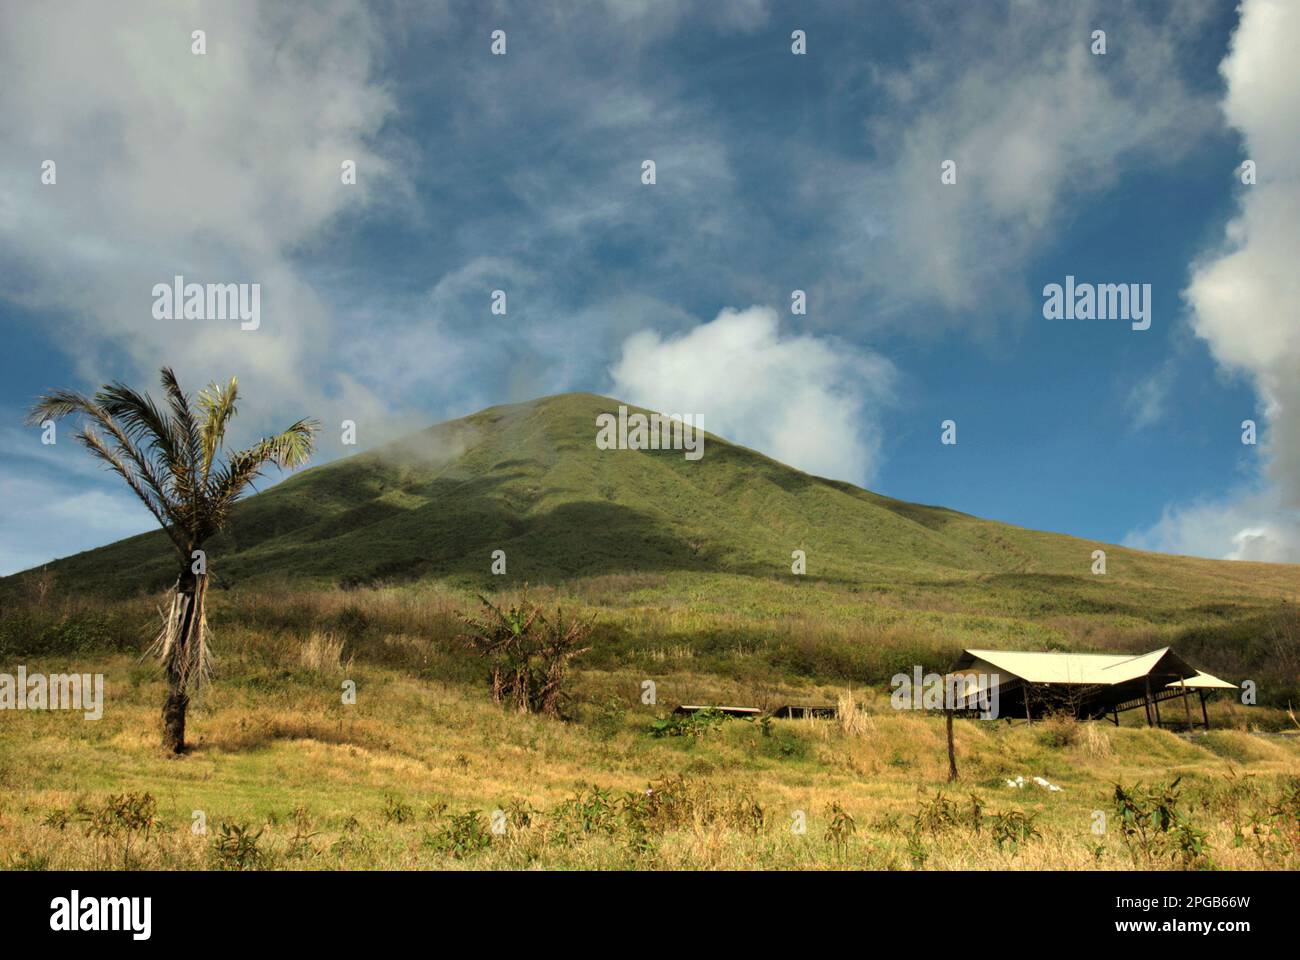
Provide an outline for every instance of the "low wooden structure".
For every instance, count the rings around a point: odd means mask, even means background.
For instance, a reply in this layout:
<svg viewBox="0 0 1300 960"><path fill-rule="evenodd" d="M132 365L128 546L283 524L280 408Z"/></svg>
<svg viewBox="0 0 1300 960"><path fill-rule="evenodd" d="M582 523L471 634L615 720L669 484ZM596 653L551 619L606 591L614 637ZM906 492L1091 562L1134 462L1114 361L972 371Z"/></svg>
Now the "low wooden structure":
<svg viewBox="0 0 1300 960"><path fill-rule="evenodd" d="M834 718L838 715L838 708L836 704L817 703L815 704L785 704L770 711L770 716L783 719ZM765 711L758 707L711 705L682 705L675 708L674 713L681 715L693 714L701 711L712 710L730 716L755 718L763 715Z"/></svg>
<svg viewBox="0 0 1300 960"><path fill-rule="evenodd" d="M833 719L838 716L838 707L834 704L787 704L774 709L770 714L775 718L803 719L810 718L818 718Z"/></svg>
<svg viewBox="0 0 1300 960"><path fill-rule="evenodd" d="M1119 726L1119 713L1143 707L1149 726L1163 726L1159 704L1181 698L1187 729L1194 727L1191 705L1193 694L1199 697L1203 725L1209 729L1206 697L1217 689L1238 689L1235 685L1196 669L1167 647L1139 655L1125 655L965 650L946 677L945 689L957 689L955 708L960 712L977 712L976 701L996 695L1000 718L1022 717L1031 722L1053 713L1067 712L1081 719L1107 719Z"/></svg>
<svg viewBox="0 0 1300 960"><path fill-rule="evenodd" d="M757 707L749 707L714 705L681 705L675 708L674 713L680 715L688 715L707 710L713 710L729 716L740 717L757 717L762 715L763 711Z"/></svg>

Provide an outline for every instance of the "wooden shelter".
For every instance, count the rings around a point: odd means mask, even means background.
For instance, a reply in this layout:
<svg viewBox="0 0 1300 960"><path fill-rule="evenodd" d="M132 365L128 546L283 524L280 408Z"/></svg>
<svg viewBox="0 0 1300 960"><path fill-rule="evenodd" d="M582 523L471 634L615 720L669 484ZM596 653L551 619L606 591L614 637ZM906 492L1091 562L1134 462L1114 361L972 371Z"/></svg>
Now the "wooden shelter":
<svg viewBox="0 0 1300 960"><path fill-rule="evenodd" d="M785 704L769 711L771 717L782 719L835 718L838 714L838 705L826 703L813 703L811 704ZM687 705L683 704L675 708L674 713L681 715L692 714L707 710L713 710L729 716L756 718L763 715L764 711L758 707L729 706L719 705Z"/></svg>
<svg viewBox="0 0 1300 960"><path fill-rule="evenodd" d="M728 716L739 717L760 717L764 711L757 707L752 707L717 705L689 705L683 704L675 708L673 712L679 715L689 715L704 711L711 710Z"/></svg>
<svg viewBox="0 0 1300 960"><path fill-rule="evenodd" d="M838 717L838 708L837 704L821 703L814 703L810 704L787 704L777 707L770 712L774 718L803 719L817 718L832 719Z"/></svg>
<svg viewBox="0 0 1300 960"><path fill-rule="evenodd" d="M1181 698L1188 730L1193 726L1191 699L1194 693L1199 697L1203 724L1209 729L1206 696L1217 689L1238 689L1232 684L1196 669L1167 647L1139 655L1127 655L965 650L946 678L945 689L955 689L956 709L962 711L978 710L977 700L996 695L999 717L1008 718L1023 717L1030 720L1065 711L1081 719L1109 719L1119 726L1118 713L1143 707L1149 726L1162 726L1160 703Z"/></svg>

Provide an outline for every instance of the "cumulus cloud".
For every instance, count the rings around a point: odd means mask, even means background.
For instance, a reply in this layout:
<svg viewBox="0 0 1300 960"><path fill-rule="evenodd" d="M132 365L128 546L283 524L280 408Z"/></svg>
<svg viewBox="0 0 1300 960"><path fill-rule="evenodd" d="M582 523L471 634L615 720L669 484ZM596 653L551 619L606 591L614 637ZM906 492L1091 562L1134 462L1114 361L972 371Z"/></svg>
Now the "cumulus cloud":
<svg viewBox="0 0 1300 960"><path fill-rule="evenodd" d="M1262 474L1270 489L1264 494L1231 498L1220 503L1170 510L1153 531L1170 542L1197 542L1211 555L1240 556L1267 554L1269 559L1300 561L1300 275L1293 264L1300 237L1300 112L1300 66L1293 52L1300 47L1300 6L1286 0L1250 0L1242 5L1240 22L1220 71L1228 85L1222 108L1229 123L1243 134L1245 158L1256 162L1258 183L1241 187L1239 212L1228 225L1223 242L1196 266L1184 295L1192 313L1192 326L1224 369L1247 376L1256 388L1267 425L1261 436Z"/></svg>
<svg viewBox="0 0 1300 960"><path fill-rule="evenodd" d="M1125 545L1135 548L1177 554L1268 562L1294 562L1297 558L1297 547L1300 543L1300 521L1282 510L1275 491L1242 491L1220 499L1166 507L1159 521L1147 528L1131 533L1125 540Z"/></svg>
<svg viewBox="0 0 1300 960"><path fill-rule="evenodd" d="M841 267L847 272L855 263L866 287L909 304L934 303L969 325L972 311L1017 296L1024 265L1042 244L1052 242L1068 210L1110 184L1118 171L1139 164L1165 164L1179 157L1216 123L1214 99L1187 83L1182 65L1210 7L1198 0L1173 3L1157 22L1132 9L1094 2L963 5L957 16L916 9L931 45L897 66L871 67L867 78L880 93L884 108L865 125L873 161L855 164L812 164L809 177L844 185L830 212L840 234ZM1091 54L1091 31L1104 26L1109 37L1106 55ZM940 183L940 164L948 159L956 163L956 185Z"/></svg>
<svg viewBox="0 0 1300 960"><path fill-rule="evenodd" d="M891 400L896 376L892 363L882 357L826 338L782 333L776 310L756 305L745 310L725 309L714 319L673 337L642 329L625 340L620 359L609 369L614 396L660 412L701 415L706 429L810 473L863 484L868 482L878 466L880 433L874 417Z"/></svg>
<svg viewBox="0 0 1300 960"><path fill-rule="evenodd" d="M0 15L0 177L4 215L0 222L0 294L30 310L58 314L63 325L53 342L75 359L79 374L91 385L117 375L138 381L169 362L187 383L237 372L262 412L292 399L292 416L324 411L336 390L326 363L339 338L326 304L295 262L295 253L329 241L331 223L342 210L360 208L401 183L374 142L395 104L386 89L372 78L380 36L365 5L349 0L283 6L247 0L201 5L161 2L118 5L90 1L43 5L5 4ZM260 283L262 328L249 332L223 321L163 321L152 319L153 286L180 274L190 281ZM191 31L206 30L206 55L191 53ZM357 163L357 186L341 184L341 163ZM41 184L41 163L55 161L57 184Z"/></svg>

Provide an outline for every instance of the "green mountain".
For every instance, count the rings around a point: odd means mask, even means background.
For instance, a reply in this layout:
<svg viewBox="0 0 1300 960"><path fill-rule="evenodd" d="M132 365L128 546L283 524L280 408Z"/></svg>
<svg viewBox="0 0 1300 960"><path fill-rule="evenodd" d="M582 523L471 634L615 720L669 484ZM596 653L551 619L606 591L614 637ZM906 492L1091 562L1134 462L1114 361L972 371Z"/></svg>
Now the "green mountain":
<svg viewBox="0 0 1300 960"><path fill-rule="evenodd" d="M597 414L617 411L619 401L583 392L496 407L430 428L386 446L301 472L237 505L229 530L207 546L219 584L240 585L282 581L347 585L437 577L474 585L489 585L492 551L505 550L509 580L539 583L627 572L704 572L790 580L791 551L804 550L808 580L846 587L904 582L956 592L1004 586L1047 596L1057 588L1098 593L1098 602L1113 603L1119 584L1138 591L1179 589L1201 597L1293 597L1300 579L1294 566L1222 562L1151 554L987 521L945 509L908 503L807 474L709 434L700 460L688 461L681 451L600 450L595 443ZM161 532L152 532L52 563L62 585L118 595L163 588L174 579L176 560ZM1107 552L1107 576L1091 575L1092 550Z"/></svg>

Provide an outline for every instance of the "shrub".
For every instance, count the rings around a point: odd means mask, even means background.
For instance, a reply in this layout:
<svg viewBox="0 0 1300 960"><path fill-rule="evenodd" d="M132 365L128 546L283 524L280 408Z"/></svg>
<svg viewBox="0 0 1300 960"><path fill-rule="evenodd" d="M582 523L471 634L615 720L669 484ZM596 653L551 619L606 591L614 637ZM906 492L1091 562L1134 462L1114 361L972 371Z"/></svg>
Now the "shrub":
<svg viewBox="0 0 1300 960"><path fill-rule="evenodd" d="M480 618L462 617L470 632L457 638L490 663L489 682L494 702L510 704L520 713L559 714L562 702L567 696L563 688L572 661L589 649L582 645L591 633L591 621L567 620L558 608L554 620L548 620L540 608L525 597L504 611L480 595L484 611Z"/></svg>
<svg viewBox="0 0 1300 960"><path fill-rule="evenodd" d="M666 717L656 719L652 724L650 730L652 736L657 738L668 737L679 737L702 738L717 729L725 721L731 718L716 707L709 707L690 714L672 714Z"/></svg>
<svg viewBox="0 0 1300 960"><path fill-rule="evenodd" d="M626 720L627 702L618 696L611 696L596 708L594 716L591 721L594 728L605 736L612 736L622 729Z"/></svg>
<svg viewBox="0 0 1300 960"><path fill-rule="evenodd" d="M1020 844L1040 835L1034 825L1036 814L1026 814L1020 809L994 813L992 835L999 848L1009 845L1014 853Z"/></svg>
<svg viewBox="0 0 1300 960"><path fill-rule="evenodd" d="M384 802L384 814L386 822L400 824L414 818L414 809L397 795L385 795Z"/></svg>
<svg viewBox="0 0 1300 960"><path fill-rule="evenodd" d="M1053 748L1060 749L1074 745L1080 738L1080 724L1073 714L1062 712L1054 712L1047 717L1040 728L1039 740L1043 745Z"/></svg>
<svg viewBox="0 0 1300 960"><path fill-rule="evenodd" d="M856 820L842 808L838 802L833 802L826 807L829 823L824 836L825 841L830 844L835 855L842 858L847 855L849 840L856 831Z"/></svg>
<svg viewBox="0 0 1300 960"><path fill-rule="evenodd" d="M129 869L132 844L138 839L147 844L153 830L159 826L160 822L156 815L157 805L151 794L127 793L108 797L102 806L96 809L83 808L78 811L78 818L87 824L85 830L86 836L105 841L109 846L121 844L121 870ZM47 824L57 818L47 817Z"/></svg>
<svg viewBox="0 0 1300 960"><path fill-rule="evenodd" d="M913 832L918 834L925 833L937 835L960 825L961 817L957 804L939 791L933 799L922 799L919 803L917 812L913 817Z"/></svg>
<svg viewBox="0 0 1300 960"><path fill-rule="evenodd" d="M1168 857L1185 867L1210 866L1208 841L1205 833L1194 826L1181 806L1180 788L1181 776L1167 784L1145 788L1140 783L1128 788L1116 783L1114 803L1120 818L1121 836L1135 863L1140 859L1148 861Z"/></svg>
<svg viewBox="0 0 1300 960"><path fill-rule="evenodd" d="M453 814L447 817L447 825L435 834L428 836L425 842L428 847L436 852L450 856L456 859L463 859L489 847L493 838L481 813L477 811L467 811L458 815Z"/></svg>
<svg viewBox="0 0 1300 960"><path fill-rule="evenodd" d="M258 844L263 832L262 828L254 832L248 824L231 824L223 822L211 842L211 851L217 867L223 870L240 870L255 869L263 864L264 854Z"/></svg>

